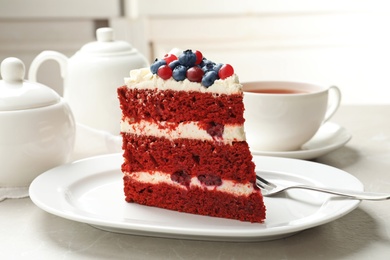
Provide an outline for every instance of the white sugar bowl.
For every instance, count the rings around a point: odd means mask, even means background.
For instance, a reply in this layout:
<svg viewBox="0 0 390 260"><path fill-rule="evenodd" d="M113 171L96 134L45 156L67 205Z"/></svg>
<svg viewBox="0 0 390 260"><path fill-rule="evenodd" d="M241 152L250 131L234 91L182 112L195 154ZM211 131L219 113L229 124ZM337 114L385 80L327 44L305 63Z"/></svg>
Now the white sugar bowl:
<svg viewBox="0 0 390 260"><path fill-rule="evenodd" d="M4 80L0 80L0 187L19 187L28 186L35 177L47 170L54 167L65 163L69 161L73 149L75 137L75 122L71 110L65 101L53 90L39 83L34 83L24 80L25 71L25 67L22 61L13 57L4 59L1 65L1 75Z"/></svg>

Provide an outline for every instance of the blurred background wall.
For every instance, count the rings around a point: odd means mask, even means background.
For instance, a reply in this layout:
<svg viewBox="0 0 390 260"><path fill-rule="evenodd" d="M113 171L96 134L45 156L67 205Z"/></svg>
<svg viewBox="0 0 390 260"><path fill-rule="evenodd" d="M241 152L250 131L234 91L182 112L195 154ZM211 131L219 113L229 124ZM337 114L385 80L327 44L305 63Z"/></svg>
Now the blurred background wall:
<svg viewBox="0 0 390 260"><path fill-rule="evenodd" d="M0 0L0 60L10 56L18 57L25 62L27 69L34 57L44 50L56 50L70 57L86 43L95 40L95 30L100 27L109 26L114 28L116 39L128 41L151 61L163 55L174 47L185 49L199 49L208 59L232 64L242 82L256 80L293 80L317 82L328 85L338 85L344 93L343 104L390 104L390 3L385 0L333 0L323 1L301 0L201 0L195 1L165 0ZM58 65L53 62L45 62L39 73L38 80L62 93L62 85Z"/></svg>

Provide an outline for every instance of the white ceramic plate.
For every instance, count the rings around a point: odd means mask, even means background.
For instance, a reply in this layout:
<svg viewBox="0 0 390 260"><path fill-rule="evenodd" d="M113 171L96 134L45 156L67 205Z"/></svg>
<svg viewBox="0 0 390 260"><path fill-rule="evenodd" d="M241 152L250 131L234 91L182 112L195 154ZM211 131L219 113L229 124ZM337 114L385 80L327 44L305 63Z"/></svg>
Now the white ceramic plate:
<svg viewBox="0 0 390 260"><path fill-rule="evenodd" d="M358 206L359 201L340 198L321 193L302 190L291 190L278 197L266 197L265 202L267 209L267 220L261 224L182 213L125 202L123 193L121 168L122 158L121 154L113 154L86 159L52 169L38 176L32 183L29 190L32 201L39 207L48 212L58 216L80 222L87 223L98 228L110 231L131 234L161 237L207 240L232 241L258 241L275 239L292 235L300 231L332 221L350 212ZM328 166L308 161L273 157L254 156L254 160L258 167L262 171L261 175L272 181L286 183L300 182L310 184L357 190L363 190L363 185L356 178L341 170Z"/></svg>
<svg viewBox="0 0 390 260"><path fill-rule="evenodd" d="M251 148L252 155L257 155L279 157L301 159L310 160L326 154L339 148L343 146L351 139L352 135L344 128L334 123L326 122L318 131L313 138L303 145L300 150L294 151L279 152L259 151Z"/></svg>

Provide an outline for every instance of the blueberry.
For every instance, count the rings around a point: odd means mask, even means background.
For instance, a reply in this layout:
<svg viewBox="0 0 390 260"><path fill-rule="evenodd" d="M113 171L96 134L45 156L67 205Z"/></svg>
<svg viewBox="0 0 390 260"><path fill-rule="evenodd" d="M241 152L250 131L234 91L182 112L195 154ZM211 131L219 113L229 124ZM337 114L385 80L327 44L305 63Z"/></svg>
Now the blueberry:
<svg viewBox="0 0 390 260"><path fill-rule="evenodd" d="M168 66L173 70L174 68L180 64L180 61L179 60L175 60L171 62L170 62Z"/></svg>
<svg viewBox="0 0 390 260"><path fill-rule="evenodd" d="M193 50L187 50L185 51L179 55L178 59L182 65L186 66L187 67L193 67L195 65L196 61L196 54L191 51Z"/></svg>
<svg viewBox="0 0 390 260"><path fill-rule="evenodd" d="M209 63L204 63L203 67L202 65L202 70L205 72L213 70L215 63L211 62L207 62Z"/></svg>
<svg viewBox="0 0 390 260"><path fill-rule="evenodd" d="M200 64L198 65L202 67L207 65L208 64L213 63L213 64L215 63L211 61L206 59L207 58L203 58Z"/></svg>
<svg viewBox="0 0 390 260"><path fill-rule="evenodd" d="M223 65L222 63L217 63L219 64L215 64L213 67L213 70L218 73L220 69Z"/></svg>
<svg viewBox="0 0 390 260"><path fill-rule="evenodd" d="M203 86L207 87L211 86L218 77L218 73L213 70L209 71L207 71L204 75L202 79L202 82L201 82Z"/></svg>
<svg viewBox="0 0 390 260"><path fill-rule="evenodd" d="M166 61L163 59L160 60L156 59L152 65L151 64L150 69L153 74L157 74L157 71L160 66L165 65L166 65Z"/></svg>
<svg viewBox="0 0 390 260"><path fill-rule="evenodd" d="M177 81L183 81L186 77L187 67L182 65L177 65L173 70L172 77Z"/></svg>

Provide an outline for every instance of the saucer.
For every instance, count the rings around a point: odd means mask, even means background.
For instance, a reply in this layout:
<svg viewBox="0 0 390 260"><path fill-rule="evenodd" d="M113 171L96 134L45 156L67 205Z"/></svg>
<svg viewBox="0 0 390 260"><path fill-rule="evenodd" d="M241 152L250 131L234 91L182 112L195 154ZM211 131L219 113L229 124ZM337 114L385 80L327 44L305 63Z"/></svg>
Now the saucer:
<svg viewBox="0 0 390 260"><path fill-rule="evenodd" d="M307 160L316 158L326 154L339 148L343 146L351 139L352 135L344 128L334 123L326 122L321 127L312 139L310 140L301 147L301 149L294 151L280 151L275 152L271 151L262 151L251 149L252 155L257 155L279 157L291 158L298 159L303 159Z"/></svg>

